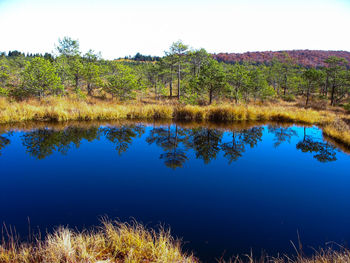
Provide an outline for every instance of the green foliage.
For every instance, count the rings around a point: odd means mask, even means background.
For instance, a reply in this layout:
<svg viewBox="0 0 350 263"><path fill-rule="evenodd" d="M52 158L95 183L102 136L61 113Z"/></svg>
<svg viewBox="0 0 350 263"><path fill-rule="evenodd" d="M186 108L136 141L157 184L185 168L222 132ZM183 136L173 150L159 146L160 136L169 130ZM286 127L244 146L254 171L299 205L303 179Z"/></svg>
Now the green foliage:
<svg viewBox="0 0 350 263"><path fill-rule="evenodd" d="M1 58L0 63L0 87L4 88L6 86L10 76L10 71L9 67L3 58L2 60Z"/></svg>
<svg viewBox="0 0 350 263"><path fill-rule="evenodd" d="M258 98L263 101L275 98L277 95L277 94L273 87L269 85L264 85L259 91Z"/></svg>
<svg viewBox="0 0 350 263"><path fill-rule="evenodd" d="M224 91L224 90L227 86L227 82L226 82L224 70L221 64L215 60L213 59L209 59L207 63L202 66L199 76L198 81L199 86L201 91L204 92L208 93L209 97L209 104L213 103L212 102L213 97L215 94L219 94Z"/></svg>
<svg viewBox="0 0 350 263"><path fill-rule="evenodd" d="M305 106L307 106L309 101L310 93L312 93L320 83L322 77L322 73L320 71L313 68L310 68L303 72L302 76L304 79L306 83L305 88L306 86L306 101Z"/></svg>
<svg viewBox="0 0 350 263"><path fill-rule="evenodd" d="M259 99L266 99L269 95L271 93L269 87L265 77L264 78L263 70L257 67L255 68L256 67L252 68L251 68L248 74L249 78L248 85L248 89L245 89L244 96L245 94L245 99L247 102L249 98L249 94L252 94L254 100Z"/></svg>
<svg viewBox="0 0 350 263"><path fill-rule="evenodd" d="M85 80L86 81L88 94L91 95L93 90L96 86L102 86L102 80L101 78L102 70L101 66L97 64L97 61L99 57L100 56L96 54L91 50L84 55L84 58L82 70L82 75Z"/></svg>
<svg viewBox="0 0 350 263"><path fill-rule="evenodd" d="M122 100L133 99L136 95L136 89L139 97L153 97L159 99L166 97L172 98L176 96L180 102L188 104L204 104L211 103L214 98L223 98L233 100L237 103L243 101L260 100L264 101L278 96L287 101L295 101L295 96L304 96L307 100L313 96L321 97L325 100L330 99L332 105L347 102L350 96L350 73L347 61L336 57L331 57L326 60L327 67L317 70L318 77L313 80L308 74L308 69L299 66L287 56L275 58L267 64L260 64L244 61L233 65L215 62L205 49L192 50L181 41L174 42L162 58L155 58L138 54L133 58L122 59L117 62L113 61L103 60L100 55L91 50L82 56L79 47L79 41L68 37L58 40L56 48L57 52L56 57L49 54L26 54L16 51L9 52L8 56L0 53L0 86L2 95L9 94L16 97L35 96L39 97L51 94L62 94L63 86L70 91L74 90L78 98L84 98L104 94L96 92L103 90ZM46 73L52 77L43 77ZM36 58L41 58L40 63Z"/></svg>
<svg viewBox="0 0 350 263"><path fill-rule="evenodd" d="M49 61L44 59L40 57L36 57L26 66L22 75L22 86L16 90L15 94L20 97L29 96L39 97L43 97L47 95L56 95L64 93L64 88L54 66Z"/></svg>
<svg viewBox="0 0 350 263"><path fill-rule="evenodd" d="M350 111L350 102L348 103L343 106L345 110Z"/></svg>
<svg viewBox="0 0 350 263"><path fill-rule="evenodd" d="M0 87L0 96L4 96L4 97L8 96L9 92L7 89Z"/></svg>
<svg viewBox="0 0 350 263"><path fill-rule="evenodd" d="M249 79L248 70L246 65L236 64L227 68L227 80L229 84L229 91L227 95L230 99L234 99L237 103L242 97L242 92L247 89L248 83L249 83Z"/></svg>
<svg viewBox="0 0 350 263"><path fill-rule="evenodd" d="M67 57L72 56L80 55L79 46L79 42L78 40L74 40L71 38L66 36L62 39L59 39L58 42L59 42L57 47L56 48L60 55L67 56Z"/></svg>
<svg viewBox="0 0 350 263"><path fill-rule="evenodd" d="M346 69L346 65L348 64L346 60L342 58L332 56L325 60L325 61L328 65L327 69L326 67L327 82L326 84L330 86L331 92L331 104L332 106L340 102L340 100L344 98L345 96L349 91L349 87L348 76L349 72Z"/></svg>
<svg viewBox="0 0 350 263"><path fill-rule="evenodd" d="M180 40L178 41L173 43L170 47L170 52L166 52L166 56L171 56L174 60L177 71L177 96L180 101L181 93L181 83L180 85L181 80L182 68L184 65L186 61L186 56L188 52L188 45L186 45Z"/></svg>
<svg viewBox="0 0 350 263"><path fill-rule="evenodd" d="M291 94L286 94L288 95L282 95L281 97L284 101L288 102L292 102L296 101L296 99L295 95Z"/></svg>
<svg viewBox="0 0 350 263"><path fill-rule="evenodd" d="M113 96L120 98L122 100L134 99L136 95L136 91L138 88L138 80L135 74L131 68L127 66L117 63L115 63L113 69L113 74L108 76L107 77L108 82L105 86L105 90Z"/></svg>

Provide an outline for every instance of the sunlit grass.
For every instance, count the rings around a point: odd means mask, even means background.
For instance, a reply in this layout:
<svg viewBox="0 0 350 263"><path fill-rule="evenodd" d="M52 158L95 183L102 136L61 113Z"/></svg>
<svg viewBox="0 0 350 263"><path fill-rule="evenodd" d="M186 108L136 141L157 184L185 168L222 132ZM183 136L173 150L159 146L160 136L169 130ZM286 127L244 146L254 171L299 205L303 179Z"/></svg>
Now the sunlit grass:
<svg viewBox="0 0 350 263"><path fill-rule="evenodd" d="M184 105L173 103L144 104L140 102L131 102L122 104L111 100L99 100L91 98L84 100L73 98L50 97L39 101L33 99L20 102L15 101L11 102L5 98L0 98L0 123L5 123L29 121L60 121L103 120L142 119L152 119L196 121L210 121L221 122L244 121L270 121L289 122L316 125L323 129L324 134L338 141L350 146L350 132L347 124L341 126L342 119L349 118L344 112L336 113L329 110L320 110L308 109L284 103L267 104L237 105L228 104L212 106L198 106Z"/></svg>
<svg viewBox="0 0 350 263"><path fill-rule="evenodd" d="M158 232L151 229L147 229L143 226L135 222L130 224L115 222L105 221L101 227L86 231L78 232L64 227L60 227L54 232L48 235L42 240L38 238L33 241L25 243L18 242L13 236L9 236L9 241L3 241L0 246L0 263L108 263L131 263L148 262L171 263L188 263L201 262L191 254L185 253L181 247L181 242L173 238L168 230L160 229ZM273 257L263 256L259 258L255 258L253 254L234 257L227 261L222 259L215 261L220 263L237 262L237 263L244 262L299 263L345 263L350 262L350 251L344 248L335 250L329 249L316 251L312 257L304 257L301 252L296 251L296 256L291 257L285 256Z"/></svg>
<svg viewBox="0 0 350 263"><path fill-rule="evenodd" d="M43 240L36 239L33 243L22 243L16 242L12 237L9 242L4 242L0 247L0 263L61 263L65 262L69 263L118 262L184 262L198 262L192 255L184 253L180 246L180 242L172 238L169 231L161 229L157 232L153 230L146 229L139 223L127 224L116 222L113 223L105 221L103 226L95 230L79 232L62 227L58 228L54 233L50 234Z"/></svg>

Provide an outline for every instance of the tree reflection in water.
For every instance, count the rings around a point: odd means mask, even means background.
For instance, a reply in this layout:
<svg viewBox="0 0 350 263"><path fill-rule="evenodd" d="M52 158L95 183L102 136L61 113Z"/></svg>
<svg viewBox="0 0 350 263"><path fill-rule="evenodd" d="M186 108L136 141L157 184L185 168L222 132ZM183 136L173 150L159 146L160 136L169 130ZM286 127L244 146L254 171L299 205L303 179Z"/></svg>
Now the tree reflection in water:
<svg viewBox="0 0 350 263"><path fill-rule="evenodd" d="M165 165L170 168L175 169L179 167L183 167L183 165L188 158L184 149L179 144L186 142L187 138L185 130L180 128L175 124L175 128L171 130L171 126L166 127L155 127L150 131L149 135L145 140L150 144L154 143L162 148L164 152L160 155L160 159L164 160Z"/></svg>
<svg viewBox="0 0 350 263"><path fill-rule="evenodd" d="M328 143L315 140L313 137L306 134L306 129L304 126L304 133L303 140L297 143L296 148L300 150L305 153L307 152L311 153L315 153L314 158L321 162L326 162L338 160L336 158L336 148Z"/></svg>
<svg viewBox="0 0 350 263"><path fill-rule="evenodd" d="M222 130L203 127L197 128L182 128L175 124L164 126L154 127L148 130L145 140L150 145L154 144L161 148L163 152L159 156L166 166L173 169L183 167L185 162L189 159L189 151L193 151L196 158L201 159L207 164L217 157L221 151L230 164L242 157L247 147L254 148L262 139L264 127L254 127L249 129L233 130L226 132ZM92 141L103 136L109 141L113 143L118 154L121 155L127 151L135 138L141 138L146 132L146 126L139 124L130 124L132 125L114 126L93 126L89 128L82 128L73 126L60 130L42 128L24 133L21 137L23 145L29 154L41 160L57 151L65 155L71 147L79 148L82 140ZM297 143L296 148L304 152L314 153L314 158L321 162L336 161L336 148L320 139L317 139L307 135L305 127L303 140ZM277 147L284 142L290 142L292 137L298 135L293 128L268 125L268 132L274 134L274 146ZM0 137L0 150L11 142L3 133ZM228 136L224 136L225 132Z"/></svg>
<svg viewBox="0 0 350 263"><path fill-rule="evenodd" d="M293 129L288 127L289 128L286 128L274 125L269 125L268 128L269 133L273 133L275 135L274 142L275 140L274 147L276 147L280 146L283 142L287 141L289 144L293 136L297 136L297 132Z"/></svg>
<svg viewBox="0 0 350 263"><path fill-rule="evenodd" d="M5 136L1 134L0 137L0 156L1 154L1 150L6 146L10 144L10 140Z"/></svg>
<svg viewBox="0 0 350 263"><path fill-rule="evenodd" d="M115 144L119 155L127 151L127 150L131 144L133 139L137 137L141 137L145 132L145 127L142 125L126 125L128 126L114 127L106 127L101 129L101 130L108 140Z"/></svg>
<svg viewBox="0 0 350 263"><path fill-rule="evenodd" d="M220 150L220 146L223 135L223 131L213 129L205 128L195 128L188 130L188 140L186 140L185 144L188 148L192 148L195 151L196 157L203 160L205 164L208 164L211 160L215 159Z"/></svg>
<svg viewBox="0 0 350 263"><path fill-rule="evenodd" d="M77 148L79 147L82 139L86 139L90 142L100 137L100 131L98 127L85 128L81 128L72 126L67 128L63 130L58 131L53 129L48 129L44 128L25 133L22 137L23 144L29 154L39 159L43 159L48 156L52 154L56 151L61 153L65 155L72 146L72 144Z"/></svg>

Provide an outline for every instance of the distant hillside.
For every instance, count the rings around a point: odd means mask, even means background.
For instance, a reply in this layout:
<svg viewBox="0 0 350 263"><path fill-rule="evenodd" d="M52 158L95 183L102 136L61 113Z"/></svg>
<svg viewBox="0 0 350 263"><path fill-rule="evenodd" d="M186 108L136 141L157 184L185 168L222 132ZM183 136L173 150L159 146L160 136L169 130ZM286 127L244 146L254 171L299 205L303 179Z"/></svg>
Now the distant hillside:
<svg viewBox="0 0 350 263"><path fill-rule="evenodd" d="M215 59L222 62L231 63L247 61L262 63L268 63L275 57L281 59L285 58L285 52L290 56L295 63L305 66L309 67L311 66L315 67L320 66L324 66L324 60L331 56L335 56L345 58L350 64L350 52L344 51L333 51L311 50L290 50L288 51L271 51L257 52L235 53L221 53L213 55Z"/></svg>

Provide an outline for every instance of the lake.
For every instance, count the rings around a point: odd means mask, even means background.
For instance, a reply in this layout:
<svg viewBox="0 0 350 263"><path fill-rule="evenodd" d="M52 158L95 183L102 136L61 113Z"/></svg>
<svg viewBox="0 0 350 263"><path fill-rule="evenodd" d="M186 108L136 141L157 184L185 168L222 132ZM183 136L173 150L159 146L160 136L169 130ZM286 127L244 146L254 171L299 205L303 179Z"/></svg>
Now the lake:
<svg viewBox="0 0 350 263"><path fill-rule="evenodd" d="M312 253L312 248L325 247L328 241L347 246L350 239L350 158L345 149L338 148L322 136L322 131L316 127L261 123L241 123L222 125L216 124L111 122L107 123L25 124L18 126L0 126L0 196L1 204L0 221L14 229L22 238L26 238L30 228L35 232L52 231L57 225L64 225L81 230L98 224L101 217L126 221L136 220L150 227L169 226L173 235L182 239L185 250L194 252L195 256L206 262L212 262L217 258L252 252L257 255L264 251L271 256L280 253L295 254L291 240L298 247L298 234L306 253Z"/></svg>

